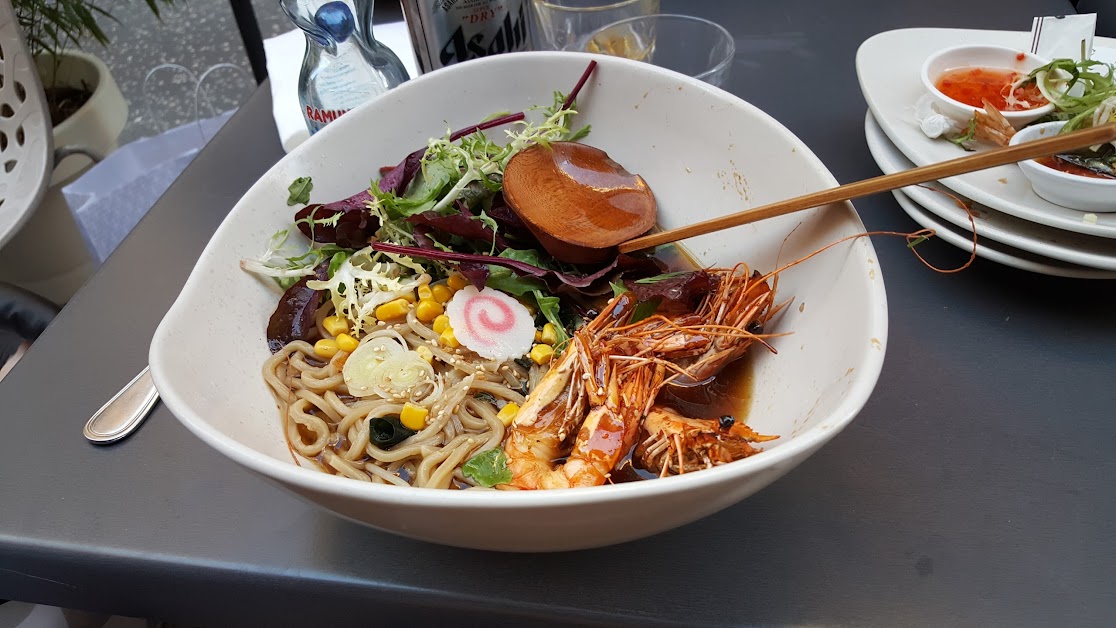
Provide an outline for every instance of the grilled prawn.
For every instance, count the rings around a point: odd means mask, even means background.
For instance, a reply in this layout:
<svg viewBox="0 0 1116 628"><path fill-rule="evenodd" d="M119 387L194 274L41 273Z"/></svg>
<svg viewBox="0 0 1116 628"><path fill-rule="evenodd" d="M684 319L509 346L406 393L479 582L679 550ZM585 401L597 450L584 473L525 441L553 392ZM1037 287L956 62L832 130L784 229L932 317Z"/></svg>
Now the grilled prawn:
<svg viewBox="0 0 1116 628"><path fill-rule="evenodd" d="M772 440L778 437L760 435L750 428L728 417L717 419L700 419L685 417L671 408L654 406L643 421L643 430L647 435L637 446L633 454L637 466L657 473L661 476L691 472L738 460L760 452L751 443Z"/></svg>
<svg viewBox="0 0 1116 628"><path fill-rule="evenodd" d="M675 383L691 385L709 380L730 362L741 357L753 342L765 343L759 335L777 308L773 306L774 291L765 278L742 267L704 271L711 275L713 288L692 311L678 312L671 316L656 315L634 323L629 322L637 300L631 292L616 296L599 316L576 333L560 358L543 377L519 411L505 441L504 449L513 478L508 486L521 489L558 488L604 484L617 464L631 451L641 430L648 436L641 442L644 466L666 473L678 473L742 458L757 451L746 443L766 440L740 425L721 434L701 419L691 419L666 410L651 408L661 387Z"/></svg>

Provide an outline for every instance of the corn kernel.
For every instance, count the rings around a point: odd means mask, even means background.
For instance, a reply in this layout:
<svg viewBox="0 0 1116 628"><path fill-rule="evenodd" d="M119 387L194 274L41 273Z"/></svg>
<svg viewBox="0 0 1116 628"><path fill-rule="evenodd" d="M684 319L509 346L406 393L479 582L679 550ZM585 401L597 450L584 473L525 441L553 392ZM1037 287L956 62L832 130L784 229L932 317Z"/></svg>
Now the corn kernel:
<svg viewBox="0 0 1116 628"><path fill-rule="evenodd" d="M447 278L447 284L450 289L456 292L468 285L468 280L462 275L454 273Z"/></svg>
<svg viewBox="0 0 1116 628"><path fill-rule="evenodd" d="M408 292L403 294L401 298L411 304L415 303L417 300L415 292Z"/></svg>
<svg viewBox="0 0 1116 628"><path fill-rule="evenodd" d="M347 333L349 329L348 321L344 318L337 316L328 316L322 320L323 327L330 335L337 336L343 333Z"/></svg>
<svg viewBox="0 0 1116 628"><path fill-rule="evenodd" d="M446 330L449 326L449 317L446 315L438 315L434 320L432 324L432 328L434 332L440 334Z"/></svg>
<svg viewBox="0 0 1116 628"><path fill-rule="evenodd" d="M515 418L520 408L517 403L509 402L498 412L497 417L504 425L506 427L511 425Z"/></svg>
<svg viewBox="0 0 1116 628"><path fill-rule="evenodd" d="M335 339L335 343L340 350L351 354L359 345L358 341L347 333L340 333Z"/></svg>
<svg viewBox="0 0 1116 628"><path fill-rule="evenodd" d="M443 304L449 301L453 295L453 290L445 284L439 284L431 287L432 296L435 301Z"/></svg>
<svg viewBox="0 0 1116 628"><path fill-rule="evenodd" d="M425 425L425 421L429 411L427 408L406 402L400 414L400 422L405 427L416 432L421 430Z"/></svg>
<svg viewBox="0 0 1116 628"><path fill-rule="evenodd" d="M409 310L410 304L407 300L400 298L378 306L375 310L375 317L380 320L391 320L400 318L406 315L407 311Z"/></svg>
<svg viewBox="0 0 1116 628"><path fill-rule="evenodd" d="M329 359L335 356L339 349L337 342L331 339L321 339L316 342L314 346L314 351L318 356Z"/></svg>
<svg viewBox="0 0 1116 628"><path fill-rule="evenodd" d="M422 284L417 289L417 293L419 301L432 299L433 295L431 287L426 284Z"/></svg>
<svg viewBox="0 0 1116 628"><path fill-rule="evenodd" d="M421 299L416 307L416 317L423 322L430 322L434 320L439 316L443 315L444 311L442 304L438 303L432 299Z"/></svg>
<svg viewBox="0 0 1116 628"><path fill-rule="evenodd" d="M535 331L534 339L535 343L539 343L542 342L542 333L539 329Z"/></svg>
<svg viewBox="0 0 1116 628"><path fill-rule="evenodd" d="M456 338L452 327L447 327L440 333L440 338L443 344L451 348L455 348L460 347L460 343Z"/></svg>
<svg viewBox="0 0 1116 628"><path fill-rule="evenodd" d="M555 325L551 323L545 323L541 333L541 343L552 346L558 342L558 338L557 329Z"/></svg>
<svg viewBox="0 0 1116 628"><path fill-rule="evenodd" d="M428 346L420 345L413 350L423 359L429 363L433 363L434 356L432 351Z"/></svg>
<svg viewBox="0 0 1116 628"><path fill-rule="evenodd" d="M553 358L554 352L553 348L549 345L543 344L536 344L529 353L531 360L540 365L545 365Z"/></svg>

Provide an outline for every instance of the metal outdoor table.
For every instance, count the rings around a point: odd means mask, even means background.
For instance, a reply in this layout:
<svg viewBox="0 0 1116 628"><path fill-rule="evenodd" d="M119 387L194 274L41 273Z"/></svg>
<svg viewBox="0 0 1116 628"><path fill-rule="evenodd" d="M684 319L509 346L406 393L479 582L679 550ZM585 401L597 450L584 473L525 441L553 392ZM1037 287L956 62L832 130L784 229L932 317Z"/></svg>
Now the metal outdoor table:
<svg viewBox="0 0 1116 628"><path fill-rule="evenodd" d="M875 241L890 301L890 341L883 373L873 397L852 425L808 461L764 491L712 517L654 538L603 549L554 555L513 555L452 549L411 541L352 524L296 498L227 460L188 433L162 405L131 439L107 448L92 447L80 435L84 420L145 364L149 339L212 233L243 192L282 155L265 86L223 129L0 385L0 597L156 618L192 625L343 625L441 621L457 624L661 624L1102 625L1116 617L1116 499L1111 482L1116 473L1110 448L1116 440L1116 296L1112 283L1050 278L979 261L967 272L941 276L923 267L898 238ZM865 105L857 82L853 59L860 42L880 31L920 25L1027 31L1032 16L1073 12L1065 0L895 2L803 0L687 3L666 1L663 10L688 12L719 21L737 36L738 50L728 89L769 112L803 139L844 183L880 174L864 143ZM888 194L856 202L869 229L909 231L917 229ZM963 263L966 253L932 240L919 249L945 268Z"/></svg>

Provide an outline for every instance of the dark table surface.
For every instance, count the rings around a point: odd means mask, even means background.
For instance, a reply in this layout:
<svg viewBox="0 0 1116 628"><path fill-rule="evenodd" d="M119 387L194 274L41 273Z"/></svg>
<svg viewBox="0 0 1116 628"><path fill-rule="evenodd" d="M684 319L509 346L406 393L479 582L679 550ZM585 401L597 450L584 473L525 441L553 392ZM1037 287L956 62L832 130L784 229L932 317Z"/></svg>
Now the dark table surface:
<svg viewBox="0 0 1116 628"><path fill-rule="evenodd" d="M715 516L657 537L610 548L556 555L508 555L437 547L366 529L314 508L218 455L192 436L161 406L131 439L109 448L93 447L80 436L84 420L145 364L150 337L211 234L243 192L283 154L270 115L270 95L263 89L224 128L0 386L0 597L207 625L326 625L448 618L455 623L746 624L1005 625L1102 625L1116 617L1116 465L1111 452L1116 436L1116 295L1113 283L1058 279L1021 272L981 260L961 274L941 275L925 269L896 238L875 242L888 288L891 331L886 363L875 393L857 420L825 448L771 487ZM841 182L878 175L863 138L864 103L856 79L853 56L862 40L881 31L915 25L1029 30L1031 16L1072 12L1068 1L1010 0L912 2L789 0L777 2L666 2L664 7L714 18L738 37L737 59L728 89L774 115L813 148ZM856 202L868 228L905 231L917 228L886 194ZM919 249L943 266L960 265L966 254L933 240Z"/></svg>

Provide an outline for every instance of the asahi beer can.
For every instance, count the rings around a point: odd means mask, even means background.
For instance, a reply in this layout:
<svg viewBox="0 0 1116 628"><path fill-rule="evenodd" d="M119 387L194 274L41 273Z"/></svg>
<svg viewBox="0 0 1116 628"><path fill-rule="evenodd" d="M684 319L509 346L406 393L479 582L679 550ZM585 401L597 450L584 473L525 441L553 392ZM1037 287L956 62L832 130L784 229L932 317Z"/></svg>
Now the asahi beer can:
<svg viewBox="0 0 1116 628"><path fill-rule="evenodd" d="M501 53L530 50L529 0L402 0L402 7L420 69L424 73L459 62Z"/></svg>

